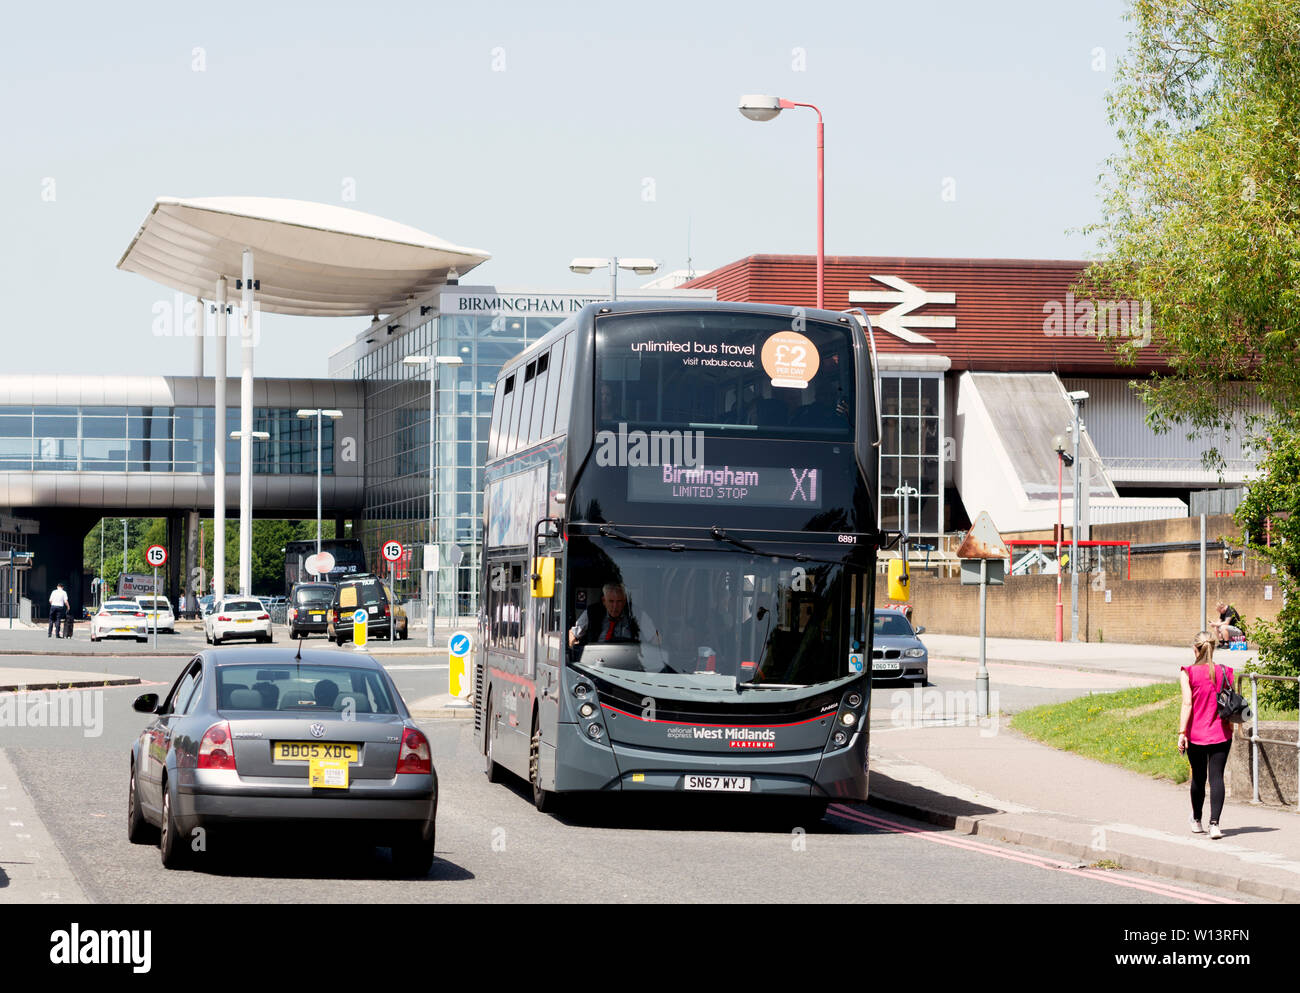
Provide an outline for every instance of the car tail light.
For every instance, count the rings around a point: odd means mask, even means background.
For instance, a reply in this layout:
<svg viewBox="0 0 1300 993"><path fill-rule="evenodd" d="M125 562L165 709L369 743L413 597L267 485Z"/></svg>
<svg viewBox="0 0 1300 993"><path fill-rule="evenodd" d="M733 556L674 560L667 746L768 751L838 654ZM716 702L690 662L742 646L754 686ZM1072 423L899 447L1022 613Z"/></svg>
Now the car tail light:
<svg viewBox="0 0 1300 993"><path fill-rule="evenodd" d="M223 769L236 770L236 765L229 722L223 721L212 726L204 733L199 746L197 758L197 769Z"/></svg>
<svg viewBox="0 0 1300 993"><path fill-rule="evenodd" d="M217 618L218 621L223 622L229 622L233 619L230 616L220 615Z"/></svg>
<svg viewBox="0 0 1300 993"><path fill-rule="evenodd" d="M287 620L291 621L296 619L297 612L297 608L290 608L287 613Z"/></svg>
<svg viewBox="0 0 1300 993"><path fill-rule="evenodd" d="M340 621L340 611L336 608L333 612L333 620L336 624Z"/></svg>
<svg viewBox="0 0 1300 993"><path fill-rule="evenodd" d="M257 616L257 620L269 620L270 618L269 613L264 613Z"/></svg>
<svg viewBox="0 0 1300 993"><path fill-rule="evenodd" d="M416 729L407 728L403 734L396 771L398 773L430 774L432 770L431 758L428 742L424 735Z"/></svg>
<svg viewBox="0 0 1300 993"><path fill-rule="evenodd" d="M386 602L383 606L383 617L390 617L390 610L389 606Z"/></svg>
<svg viewBox="0 0 1300 993"><path fill-rule="evenodd" d="M142 611L138 611L134 613L135 618L136 617L144 617L147 615Z"/></svg>

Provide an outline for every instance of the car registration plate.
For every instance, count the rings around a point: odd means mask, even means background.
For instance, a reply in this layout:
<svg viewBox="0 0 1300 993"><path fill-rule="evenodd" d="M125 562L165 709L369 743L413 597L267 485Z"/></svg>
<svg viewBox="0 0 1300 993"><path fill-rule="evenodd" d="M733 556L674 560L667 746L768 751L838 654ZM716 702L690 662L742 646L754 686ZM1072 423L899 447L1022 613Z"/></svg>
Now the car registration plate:
<svg viewBox="0 0 1300 993"><path fill-rule="evenodd" d="M684 788L689 791L740 792L749 792L751 787L751 777L688 775L685 778Z"/></svg>
<svg viewBox="0 0 1300 993"><path fill-rule="evenodd" d="M252 623L252 619L238 619L237 622L239 624L247 624Z"/></svg>
<svg viewBox="0 0 1300 993"><path fill-rule="evenodd" d="M872 666L873 671L898 671L900 668L900 663L893 661L873 661Z"/></svg>
<svg viewBox="0 0 1300 993"><path fill-rule="evenodd" d="M308 762L315 760L339 759L354 763L359 762L359 746L354 743L308 742L294 742L281 741L273 743L273 759L277 762Z"/></svg>
<svg viewBox="0 0 1300 993"><path fill-rule="evenodd" d="M125 626L117 627L113 629L114 633L130 633L135 629Z"/></svg>
<svg viewBox="0 0 1300 993"><path fill-rule="evenodd" d="M310 617L323 617L325 612L323 611L310 611Z"/></svg>

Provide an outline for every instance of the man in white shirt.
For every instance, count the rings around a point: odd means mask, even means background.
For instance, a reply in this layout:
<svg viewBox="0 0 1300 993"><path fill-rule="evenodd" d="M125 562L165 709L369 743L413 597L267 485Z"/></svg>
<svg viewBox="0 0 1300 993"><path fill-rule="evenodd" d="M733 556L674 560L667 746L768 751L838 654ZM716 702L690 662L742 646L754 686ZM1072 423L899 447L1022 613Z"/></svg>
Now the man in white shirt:
<svg viewBox="0 0 1300 993"><path fill-rule="evenodd" d="M50 614L49 628L47 632L47 638L52 634L56 637L62 638L62 621L67 612L69 600L62 583L58 583L55 590L49 596Z"/></svg>

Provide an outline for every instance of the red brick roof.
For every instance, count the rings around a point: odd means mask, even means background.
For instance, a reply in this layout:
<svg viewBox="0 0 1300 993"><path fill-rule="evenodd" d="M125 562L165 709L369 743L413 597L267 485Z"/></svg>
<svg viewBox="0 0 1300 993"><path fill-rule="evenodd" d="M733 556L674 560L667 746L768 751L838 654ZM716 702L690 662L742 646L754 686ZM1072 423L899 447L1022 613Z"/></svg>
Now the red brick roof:
<svg viewBox="0 0 1300 993"><path fill-rule="evenodd" d="M836 311L860 305L872 318L880 351L948 355L954 370L1057 372L1064 375L1138 375L1168 368L1161 355L1149 346L1136 366L1118 366L1109 341L1083 332L1088 303L1075 297L1071 289L1088 263L1082 261L834 256L825 259L825 306ZM686 288L716 288L719 300L777 303L813 307L816 303L816 256L788 255L751 255L685 283ZM882 329L878 318L898 305L894 302L850 303L850 292L871 291L899 294L900 289L872 278L881 276L902 280L926 294L954 293L954 303L925 301L899 315L905 329L932 339L933 344L911 344ZM954 327L927 327L909 323L912 317L953 317ZM1143 308L1126 300L1123 307L1134 320L1134 334L1141 334ZM1128 329L1116 316L1115 330Z"/></svg>

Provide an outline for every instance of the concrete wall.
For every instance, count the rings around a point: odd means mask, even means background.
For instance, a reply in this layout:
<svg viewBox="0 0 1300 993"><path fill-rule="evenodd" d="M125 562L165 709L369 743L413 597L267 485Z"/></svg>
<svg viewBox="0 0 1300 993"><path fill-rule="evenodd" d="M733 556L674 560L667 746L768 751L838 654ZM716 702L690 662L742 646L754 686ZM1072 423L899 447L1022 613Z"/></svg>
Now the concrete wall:
<svg viewBox="0 0 1300 993"><path fill-rule="evenodd" d="M1297 727L1294 722L1260 722L1259 737L1288 743L1283 745L1260 742L1259 747L1259 795L1262 804L1295 807L1297 802L1297 751L1296 747ZM1251 802L1253 795L1251 772L1251 750L1248 726L1239 726L1234 729L1233 741L1225 776L1228 795L1233 800ZM1249 699L1249 681L1245 681L1239 691Z"/></svg>
<svg viewBox="0 0 1300 993"><path fill-rule="evenodd" d="M1105 600L1106 588L1092 589L1091 577L1080 575L1079 628L1081 641L1189 646L1195 634L1204 628L1208 618L1199 618L1199 580L1191 579L1111 581L1111 602ZM1008 578L1007 585L988 587L987 636L1052 640L1055 636L1056 576L1017 576ZM929 632L973 636L979 633L978 586L961 586L959 579L944 579L913 571L911 589L915 623L925 625ZM1207 582L1207 609L1211 612L1217 595L1233 604L1247 623L1261 617L1274 619L1281 606L1281 589L1266 578L1236 577ZM1071 625L1070 576L1063 576L1062 592L1065 638L1069 638ZM877 576L876 602L888 602L886 577ZM1266 585L1272 585L1273 600L1264 600Z"/></svg>

